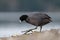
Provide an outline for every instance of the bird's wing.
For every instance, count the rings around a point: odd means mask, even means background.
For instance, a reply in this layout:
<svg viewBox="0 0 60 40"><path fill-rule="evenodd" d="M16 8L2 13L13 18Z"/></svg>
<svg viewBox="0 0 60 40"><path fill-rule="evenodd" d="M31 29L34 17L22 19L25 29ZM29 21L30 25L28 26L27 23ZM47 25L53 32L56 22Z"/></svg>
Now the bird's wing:
<svg viewBox="0 0 60 40"><path fill-rule="evenodd" d="M45 13L37 13L32 15L31 16L30 14L29 19L34 21L41 22L42 20L52 18L50 17Z"/></svg>

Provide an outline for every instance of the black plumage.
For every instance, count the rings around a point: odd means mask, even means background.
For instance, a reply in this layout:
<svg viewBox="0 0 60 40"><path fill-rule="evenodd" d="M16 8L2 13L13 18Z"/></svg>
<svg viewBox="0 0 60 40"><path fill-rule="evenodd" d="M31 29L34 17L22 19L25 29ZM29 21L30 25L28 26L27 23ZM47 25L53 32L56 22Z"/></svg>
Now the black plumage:
<svg viewBox="0 0 60 40"><path fill-rule="evenodd" d="M40 31L41 33L42 26L51 22L51 20L52 22L51 17L44 13L36 13L32 15L22 15L19 19L22 21L26 21L26 22L36 26L36 28L28 30L26 33L35 29L37 29L38 26L40 26Z"/></svg>

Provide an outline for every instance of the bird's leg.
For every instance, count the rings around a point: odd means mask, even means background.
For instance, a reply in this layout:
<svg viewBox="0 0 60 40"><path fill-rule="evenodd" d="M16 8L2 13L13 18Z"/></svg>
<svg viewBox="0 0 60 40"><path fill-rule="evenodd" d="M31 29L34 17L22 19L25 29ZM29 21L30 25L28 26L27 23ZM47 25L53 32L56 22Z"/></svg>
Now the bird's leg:
<svg viewBox="0 0 60 40"><path fill-rule="evenodd" d="M42 26L40 26L40 33L42 29Z"/></svg>
<svg viewBox="0 0 60 40"><path fill-rule="evenodd" d="M34 29L27 30L24 34L25 34L35 29L37 29L37 25Z"/></svg>

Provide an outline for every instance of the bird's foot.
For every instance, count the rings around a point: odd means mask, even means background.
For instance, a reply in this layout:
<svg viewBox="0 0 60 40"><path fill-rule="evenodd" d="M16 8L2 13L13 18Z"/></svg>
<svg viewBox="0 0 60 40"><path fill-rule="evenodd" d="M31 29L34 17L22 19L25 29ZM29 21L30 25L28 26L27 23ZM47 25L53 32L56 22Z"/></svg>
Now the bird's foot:
<svg viewBox="0 0 60 40"><path fill-rule="evenodd" d="M23 31L21 31L26 33L23 34L26 34L31 31L32 32L33 32L31 28L30 30ZM32 34L32 33L31 32L31 34Z"/></svg>

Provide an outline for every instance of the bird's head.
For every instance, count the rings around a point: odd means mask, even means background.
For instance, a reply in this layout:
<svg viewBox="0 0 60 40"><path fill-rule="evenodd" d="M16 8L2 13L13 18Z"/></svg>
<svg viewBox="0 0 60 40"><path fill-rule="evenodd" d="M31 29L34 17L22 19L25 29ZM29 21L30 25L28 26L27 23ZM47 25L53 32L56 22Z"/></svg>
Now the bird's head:
<svg viewBox="0 0 60 40"><path fill-rule="evenodd" d="M26 21L26 20L28 17L28 15L23 15L19 18L20 22L25 21Z"/></svg>

